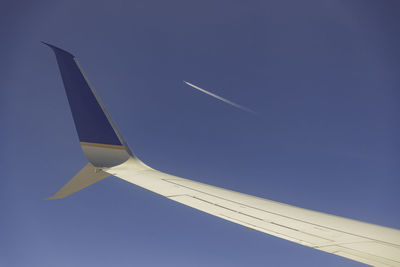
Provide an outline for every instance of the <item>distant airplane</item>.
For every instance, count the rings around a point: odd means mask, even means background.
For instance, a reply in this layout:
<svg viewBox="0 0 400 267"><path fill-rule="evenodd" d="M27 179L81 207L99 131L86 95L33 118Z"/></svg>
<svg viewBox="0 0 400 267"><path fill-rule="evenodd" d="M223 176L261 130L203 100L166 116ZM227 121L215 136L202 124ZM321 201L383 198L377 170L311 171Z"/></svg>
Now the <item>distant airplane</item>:
<svg viewBox="0 0 400 267"><path fill-rule="evenodd" d="M227 99L210 92L193 84L186 81L183 82L185 83L193 88L194 88L217 99L226 103L237 108L247 112L254 113L255 115L255 112L245 107L231 101Z"/></svg>
<svg viewBox="0 0 400 267"><path fill-rule="evenodd" d="M111 175L154 192L170 199L218 217L244 226L259 231L310 247L363 263L376 266L400 266L400 234L399 230L309 210L225 189L166 174L153 169L142 162L133 154L104 107L98 96L80 67L76 58L70 53L52 45L46 44L54 50L82 149L89 163L54 195L48 199L56 199L63 198L72 194Z"/></svg>

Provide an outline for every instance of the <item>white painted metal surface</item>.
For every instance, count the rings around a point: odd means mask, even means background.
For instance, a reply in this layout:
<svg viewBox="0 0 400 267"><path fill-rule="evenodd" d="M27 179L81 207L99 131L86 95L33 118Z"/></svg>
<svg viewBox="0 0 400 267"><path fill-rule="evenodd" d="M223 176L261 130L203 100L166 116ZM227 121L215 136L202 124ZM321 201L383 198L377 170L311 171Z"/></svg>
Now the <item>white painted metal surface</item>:
<svg viewBox="0 0 400 267"><path fill-rule="evenodd" d="M248 195L174 176L152 169L135 158L130 158L127 162L115 167L103 170L124 180L186 205L210 214L241 225L297 243L367 264L377 266L400 266L400 231L398 230L309 210Z"/></svg>
<svg viewBox="0 0 400 267"><path fill-rule="evenodd" d="M174 176L154 170L135 157L118 131L94 90L80 68L76 59L72 54L54 46L47 44L52 48L56 55L67 93L72 93L69 97L71 108L76 117L80 118L84 115L87 120L75 122L83 151L90 162L74 177L51 198L63 198L110 175L110 174L183 204L243 226L323 251L364 263L376 266L400 266L400 230L393 229L305 209L252 196ZM113 130L103 137L102 129L111 129ZM92 110L86 106L89 102Z"/></svg>

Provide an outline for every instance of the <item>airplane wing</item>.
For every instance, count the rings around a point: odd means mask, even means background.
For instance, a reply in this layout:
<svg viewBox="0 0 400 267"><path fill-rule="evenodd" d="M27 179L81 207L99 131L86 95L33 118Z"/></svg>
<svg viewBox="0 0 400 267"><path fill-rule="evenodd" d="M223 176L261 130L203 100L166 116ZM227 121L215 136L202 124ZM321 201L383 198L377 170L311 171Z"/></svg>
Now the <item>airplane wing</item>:
<svg viewBox="0 0 400 267"><path fill-rule="evenodd" d="M105 109L96 93L79 66L78 62L72 54L54 46L48 44L55 53L82 149L89 162L86 166L51 198L62 198L111 175L154 192L175 201L240 225L310 247L363 263L375 266L400 266L400 234L399 230L305 209L201 183L167 174L153 169L142 162L132 153Z"/></svg>

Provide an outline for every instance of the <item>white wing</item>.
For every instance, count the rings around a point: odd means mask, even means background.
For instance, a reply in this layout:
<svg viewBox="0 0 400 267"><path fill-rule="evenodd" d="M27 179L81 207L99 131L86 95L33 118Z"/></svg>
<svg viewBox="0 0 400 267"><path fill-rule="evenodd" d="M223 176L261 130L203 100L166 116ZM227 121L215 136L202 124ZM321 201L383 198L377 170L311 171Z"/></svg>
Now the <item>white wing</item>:
<svg viewBox="0 0 400 267"><path fill-rule="evenodd" d="M400 231L398 230L322 213L248 195L174 176L151 169L136 159L132 158L123 164L106 170L105 171L122 179L178 202L229 221L300 244L374 266L400 266Z"/></svg>
<svg viewBox="0 0 400 267"><path fill-rule="evenodd" d="M83 73L73 55L59 48L49 45L54 50L63 80L77 131L83 151L89 162L77 175L54 195L52 199L65 197L81 189L105 178L110 174L186 205L232 222L297 243L371 265L380 266L400 266L400 230L388 228L300 208L200 183L159 172L147 166L138 159L130 150Z"/></svg>

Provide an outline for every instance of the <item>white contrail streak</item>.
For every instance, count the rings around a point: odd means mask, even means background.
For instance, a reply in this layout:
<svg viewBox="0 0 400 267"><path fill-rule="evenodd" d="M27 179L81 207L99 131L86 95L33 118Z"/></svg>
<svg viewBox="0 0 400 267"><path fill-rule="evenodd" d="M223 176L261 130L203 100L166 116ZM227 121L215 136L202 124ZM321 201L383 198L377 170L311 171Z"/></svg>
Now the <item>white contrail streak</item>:
<svg viewBox="0 0 400 267"><path fill-rule="evenodd" d="M186 81L184 81L186 84L202 92L220 100L235 107L247 112L254 113L255 115L255 112L245 107L235 103L217 95L210 92L197 86L190 83Z"/></svg>

